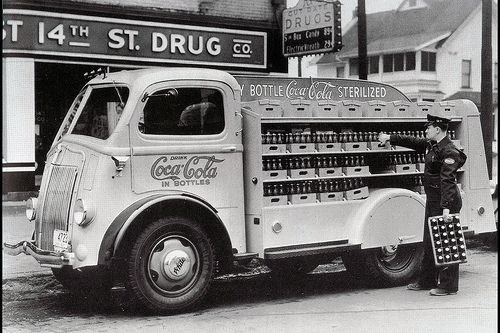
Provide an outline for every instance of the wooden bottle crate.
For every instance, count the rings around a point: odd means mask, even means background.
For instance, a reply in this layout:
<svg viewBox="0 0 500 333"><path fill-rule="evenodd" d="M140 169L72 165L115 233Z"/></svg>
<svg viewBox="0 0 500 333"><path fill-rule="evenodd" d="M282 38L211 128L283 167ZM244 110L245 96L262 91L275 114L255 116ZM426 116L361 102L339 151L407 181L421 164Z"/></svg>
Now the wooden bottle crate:
<svg viewBox="0 0 500 333"><path fill-rule="evenodd" d="M353 200L367 198L369 195L368 187L366 186L362 187L357 189L345 191L345 196L347 200Z"/></svg>
<svg viewBox="0 0 500 333"><path fill-rule="evenodd" d="M416 169L416 165L414 164L398 164L393 166L396 173L412 173L417 171Z"/></svg>
<svg viewBox="0 0 500 333"><path fill-rule="evenodd" d="M380 142L376 141L372 141L367 143L367 147L371 150L391 150L392 148L392 147L389 142L386 142L386 144L379 146Z"/></svg>
<svg viewBox="0 0 500 333"><path fill-rule="evenodd" d="M316 144L316 148L318 152L338 152L342 150L342 144L338 142L336 143L318 143Z"/></svg>
<svg viewBox="0 0 500 333"><path fill-rule="evenodd" d="M346 142L348 143L343 143L343 149L346 151L366 151L368 150L368 146L367 142Z"/></svg>
<svg viewBox="0 0 500 333"><path fill-rule="evenodd" d="M339 103L331 100L318 100L316 105L313 105L312 112L313 117L338 117L338 107Z"/></svg>
<svg viewBox="0 0 500 333"><path fill-rule="evenodd" d="M369 167L370 166L355 166L353 167L342 167L343 173L347 176L353 176L368 175L370 174Z"/></svg>
<svg viewBox="0 0 500 333"><path fill-rule="evenodd" d="M290 169L288 170L288 174L292 179L305 178L311 178L315 177L316 173L315 174L316 169L314 168L309 168L305 169Z"/></svg>
<svg viewBox="0 0 500 333"><path fill-rule="evenodd" d="M293 143L287 145L287 148L290 153L304 153L315 152L315 143Z"/></svg>
<svg viewBox="0 0 500 333"><path fill-rule="evenodd" d="M266 171L263 171L263 179L266 180L286 180L288 175L288 174L287 170L270 170Z"/></svg>
<svg viewBox="0 0 500 333"><path fill-rule="evenodd" d="M361 103L357 101L353 101L345 100L347 101L342 101L344 107L340 108L339 111L339 117L362 117Z"/></svg>
<svg viewBox="0 0 500 333"><path fill-rule="evenodd" d="M263 144L262 147L263 154L284 153L286 152L286 144Z"/></svg>
<svg viewBox="0 0 500 333"><path fill-rule="evenodd" d="M286 117L312 117L312 109L311 100L298 99L296 100L290 100L285 101L283 116Z"/></svg>
<svg viewBox="0 0 500 333"><path fill-rule="evenodd" d="M319 177L336 177L341 176L343 175L342 171L342 167L335 167L331 168L317 168L317 172L316 172Z"/></svg>
<svg viewBox="0 0 500 333"><path fill-rule="evenodd" d="M278 196L264 196L263 199L263 205L266 206L276 206L287 205L288 197L287 195L280 195Z"/></svg>
<svg viewBox="0 0 500 333"><path fill-rule="evenodd" d="M341 201L344 199L344 192L331 192L327 193L318 193L318 199L320 202L324 202Z"/></svg>
<svg viewBox="0 0 500 333"><path fill-rule="evenodd" d="M316 203L316 193L309 193L305 194L296 194L290 195L288 196L288 200L293 204L299 204L312 203Z"/></svg>

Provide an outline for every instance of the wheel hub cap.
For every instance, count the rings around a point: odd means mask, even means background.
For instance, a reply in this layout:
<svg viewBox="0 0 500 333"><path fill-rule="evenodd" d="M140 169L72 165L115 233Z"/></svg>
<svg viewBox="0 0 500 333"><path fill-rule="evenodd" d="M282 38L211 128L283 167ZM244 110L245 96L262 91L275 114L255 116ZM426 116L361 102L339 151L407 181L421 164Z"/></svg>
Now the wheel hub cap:
<svg viewBox="0 0 500 333"><path fill-rule="evenodd" d="M148 261L148 273L150 284L165 295L174 296L180 295L191 288L196 281L200 270L200 256L194 244L186 238L179 235L173 235L160 240L154 245Z"/></svg>
<svg viewBox="0 0 500 333"><path fill-rule="evenodd" d="M191 262L190 258L187 253L181 250L175 250L166 254L164 258L163 267L164 273L170 278L174 280L180 280L187 275L189 271L191 266Z"/></svg>

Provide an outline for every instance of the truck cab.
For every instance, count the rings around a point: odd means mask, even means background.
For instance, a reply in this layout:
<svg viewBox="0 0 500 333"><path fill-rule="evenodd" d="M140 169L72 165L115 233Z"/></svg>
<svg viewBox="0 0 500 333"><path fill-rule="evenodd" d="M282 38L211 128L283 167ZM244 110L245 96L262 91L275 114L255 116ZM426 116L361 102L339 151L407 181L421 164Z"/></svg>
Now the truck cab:
<svg viewBox="0 0 500 333"><path fill-rule="evenodd" d="M88 82L75 99L48 153L39 196L28 201L27 218L34 223L34 239L3 245L7 254L30 254L42 265L51 267L57 279L71 289L110 287L121 279L139 303L153 312L172 313L192 308L203 299L214 276L230 272L236 262L244 263L254 258L262 258L277 276L307 272L341 254L349 271L371 276L372 280L382 284L402 284L417 272L422 255L421 247L425 201L418 179L421 175L417 153L397 147L379 147L374 133L400 128L409 133L419 133L427 113L448 112L453 119L453 131L469 159L457 180L462 188L465 202L461 217L469 231L486 232L495 229L485 165L477 108L467 101L413 105L401 92L387 85L350 80L324 80L234 76L218 70L187 68L168 68L102 73Z"/></svg>

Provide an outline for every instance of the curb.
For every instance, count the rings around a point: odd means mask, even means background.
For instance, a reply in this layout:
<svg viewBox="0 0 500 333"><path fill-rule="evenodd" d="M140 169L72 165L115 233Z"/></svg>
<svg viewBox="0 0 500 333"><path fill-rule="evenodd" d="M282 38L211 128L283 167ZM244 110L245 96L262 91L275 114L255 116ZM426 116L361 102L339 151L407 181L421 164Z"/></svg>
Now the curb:
<svg viewBox="0 0 500 333"><path fill-rule="evenodd" d="M3 284L9 281L22 279L25 278L37 277L50 276L52 275L52 273L49 269L49 271L30 271L14 273L7 273L6 276L2 276L2 284Z"/></svg>
<svg viewBox="0 0 500 333"><path fill-rule="evenodd" d="M2 203L2 207L21 207L26 205L26 201L3 201Z"/></svg>

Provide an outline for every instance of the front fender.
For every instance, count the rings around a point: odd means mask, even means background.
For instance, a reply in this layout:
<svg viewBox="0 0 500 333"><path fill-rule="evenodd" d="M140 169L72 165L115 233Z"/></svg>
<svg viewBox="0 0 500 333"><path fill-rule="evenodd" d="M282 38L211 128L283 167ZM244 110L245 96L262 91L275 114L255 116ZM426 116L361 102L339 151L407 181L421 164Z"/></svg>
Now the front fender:
<svg viewBox="0 0 500 333"><path fill-rule="evenodd" d="M421 242L423 237L423 231L425 212L425 200L418 194L408 190L396 188L389 188L385 189L378 189L371 191L369 196L366 201L354 215L348 231L350 242L354 244L361 244L362 249L372 248L387 245L403 244Z"/></svg>
<svg viewBox="0 0 500 333"><path fill-rule="evenodd" d="M143 213L149 208L166 201L178 200L195 204L203 208L207 211L222 225L216 209L202 199L186 193L178 194L158 194L149 196L136 201L125 209L116 217L108 228L104 236L99 249L98 262L99 265L109 265L111 257L112 258L124 237L129 227L139 215Z"/></svg>

